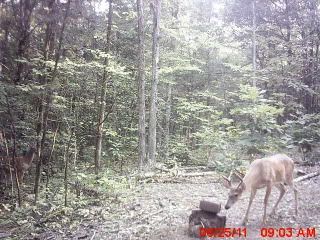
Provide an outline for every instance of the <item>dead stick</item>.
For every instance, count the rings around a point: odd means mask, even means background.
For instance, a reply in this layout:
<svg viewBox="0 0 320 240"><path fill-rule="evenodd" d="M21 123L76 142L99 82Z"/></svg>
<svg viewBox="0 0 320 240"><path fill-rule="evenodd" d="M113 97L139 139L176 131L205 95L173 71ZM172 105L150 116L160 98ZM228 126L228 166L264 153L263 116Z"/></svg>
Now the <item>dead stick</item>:
<svg viewBox="0 0 320 240"><path fill-rule="evenodd" d="M294 182L298 182L306 180L317 176L320 175L320 171L312 173L299 177L294 179Z"/></svg>
<svg viewBox="0 0 320 240"><path fill-rule="evenodd" d="M90 240L93 240L95 236L96 232L95 230Z"/></svg>

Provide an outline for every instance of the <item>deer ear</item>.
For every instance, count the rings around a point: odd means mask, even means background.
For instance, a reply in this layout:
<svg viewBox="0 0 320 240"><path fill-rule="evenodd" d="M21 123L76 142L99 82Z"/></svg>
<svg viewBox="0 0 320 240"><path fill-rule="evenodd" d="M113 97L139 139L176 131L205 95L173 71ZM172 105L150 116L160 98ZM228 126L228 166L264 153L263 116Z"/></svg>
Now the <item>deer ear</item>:
<svg viewBox="0 0 320 240"><path fill-rule="evenodd" d="M227 177L223 176L222 177L222 182L223 186L229 189L231 188L231 182Z"/></svg>

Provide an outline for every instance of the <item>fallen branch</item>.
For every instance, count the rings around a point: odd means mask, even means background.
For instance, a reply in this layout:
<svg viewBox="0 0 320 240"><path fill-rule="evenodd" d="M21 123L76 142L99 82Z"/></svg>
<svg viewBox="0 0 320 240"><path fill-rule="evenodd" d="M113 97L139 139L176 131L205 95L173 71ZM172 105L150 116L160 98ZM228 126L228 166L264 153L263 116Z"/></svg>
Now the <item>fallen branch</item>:
<svg viewBox="0 0 320 240"><path fill-rule="evenodd" d="M181 177L191 177L206 176L213 176L213 175L217 176L217 172L215 171L208 171L206 172L199 172L183 173L179 173L178 176Z"/></svg>
<svg viewBox="0 0 320 240"><path fill-rule="evenodd" d="M298 182L306 180L317 176L320 175L320 171L316 172L315 172L299 177L294 179L294 182Z"/></svg>
<svg viewBox="0 0 320 240"><path fill-rule="evenodd" d="M147 180L151 179L155 181L163 180L163 179L167 181L168 182L173 181L174 178L185 177L192 177L211 176L217 176L217 172L213 171L209 171L205 172L198 172L180 173L182 172L173 173L173 172L165 174L163 173L148 172L141 175L137 176L137 180L140 181Z"/></svg>
<svg viewBox="0 0 320 240"><path fill-rule="evenodd" d="M11 235L11 233L5 232L0 232L0 239L3 238L9 238Z"/></svg>
<svg viewBox="0 0 320 240"><path fill-rule="evenodd" d="M96 232L95 230L91 238L89 239L92 240L93 240L96 234Z"/></svg>
<svg viewBox="0 0 320 240"><path fill-rule="evenodd" d="M184 171L189 171L187 172L194 171L205 171L211 168L207 167L208 166L190 166L188 167L183 167L179 168L179 170Z"/></svg>
<svg viewBox="0 0 320 240"><path fill-rule="evenodd" d="M306 161L302 161L298 162L294 162L298 165L301 166L313 166L316 164L314 162Z"/></svg>
<svg viewBox="0 0 320 240"><path fill-rule="evenodd" d="M65 210L63 209L59 209L56 211L51 213L43 219L40 221L36 223L35 222L35 226L41 226L43 224L48 222L52 219L59 216L64 214L65 212Z"/></svg>

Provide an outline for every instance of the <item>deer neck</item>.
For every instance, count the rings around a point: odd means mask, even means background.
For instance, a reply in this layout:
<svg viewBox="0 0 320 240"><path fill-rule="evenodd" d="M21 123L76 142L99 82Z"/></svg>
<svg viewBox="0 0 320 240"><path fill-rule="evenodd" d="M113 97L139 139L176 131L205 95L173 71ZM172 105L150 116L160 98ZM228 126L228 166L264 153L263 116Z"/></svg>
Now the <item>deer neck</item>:
<svg viewBox="0 0 320 240"><path fill-rule="evenodd" d="M35 153L33 152L35 151L30 150L27 155L26 154L25 161L24 162L29 165L31 164L34 158Z"/></svg>
<svg viewBox="0 0 320 240"><path fill-rule="evenodd" d="M259 179L259 175L260 173L256 171L248 171L244 178L243 177L243 181L245 185L247 190L251 190L253 188L257 189L260 188L260 184L261 185L259 181L256 180Z"/></svg>
<svg viewBox="0 0 320 240"><path fill-rule="evenodd" d="M245 191L247 191L251 189L252 185L252 180L250 175L248 174L246 174L243 179L244 192Z"/></svg>

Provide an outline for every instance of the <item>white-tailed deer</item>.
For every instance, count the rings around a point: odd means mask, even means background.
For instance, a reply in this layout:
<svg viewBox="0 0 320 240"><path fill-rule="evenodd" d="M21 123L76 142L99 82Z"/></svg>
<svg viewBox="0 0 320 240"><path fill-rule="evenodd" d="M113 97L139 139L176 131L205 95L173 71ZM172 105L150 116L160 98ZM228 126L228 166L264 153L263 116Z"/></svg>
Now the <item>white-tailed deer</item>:
<svg viewBox="0 0 320 240"><path fill-rule="evenodd" d="M295 212L296 216L298 213L297 190L294 185L293 180L294 164L293 160L289 157L283 154L278 154L272 156L254 160L251 164L247 172L243 177L235 173L235 176L240 179L240 183L236 187L232 186L230 178L223 177L224 179L224 186L230 189L228 199L224 209L229 209L234 203L238 201L244 191L251 191L248 207L244 218L242 224L246 225L248 218L249 213L252 202L256 194L257 189L266 187L266 192L264 200L264 205L263 224L267 223L266 222L266 211L269 197L271 190L273 186L277 187L280 191L280 195L270 215L274 215L277 207L283 196L286 190L284 185L288 185L294 190L295 202Z"/></svg>
<svg viewBox="0 0 320 240"><path fill-rule="evenodd" d="M36 149L32 146L27 153L23 156L19 156L15 157L15 165L13 165L12 158L11 156L1 157L0 155L0 174L3 176L0 176L0 180L6 180L10 179L10 171L13 175L14 174L16 169L17 171L17 176L20 184L22 183L25 172L30 168L35 155Z"/></svg>

